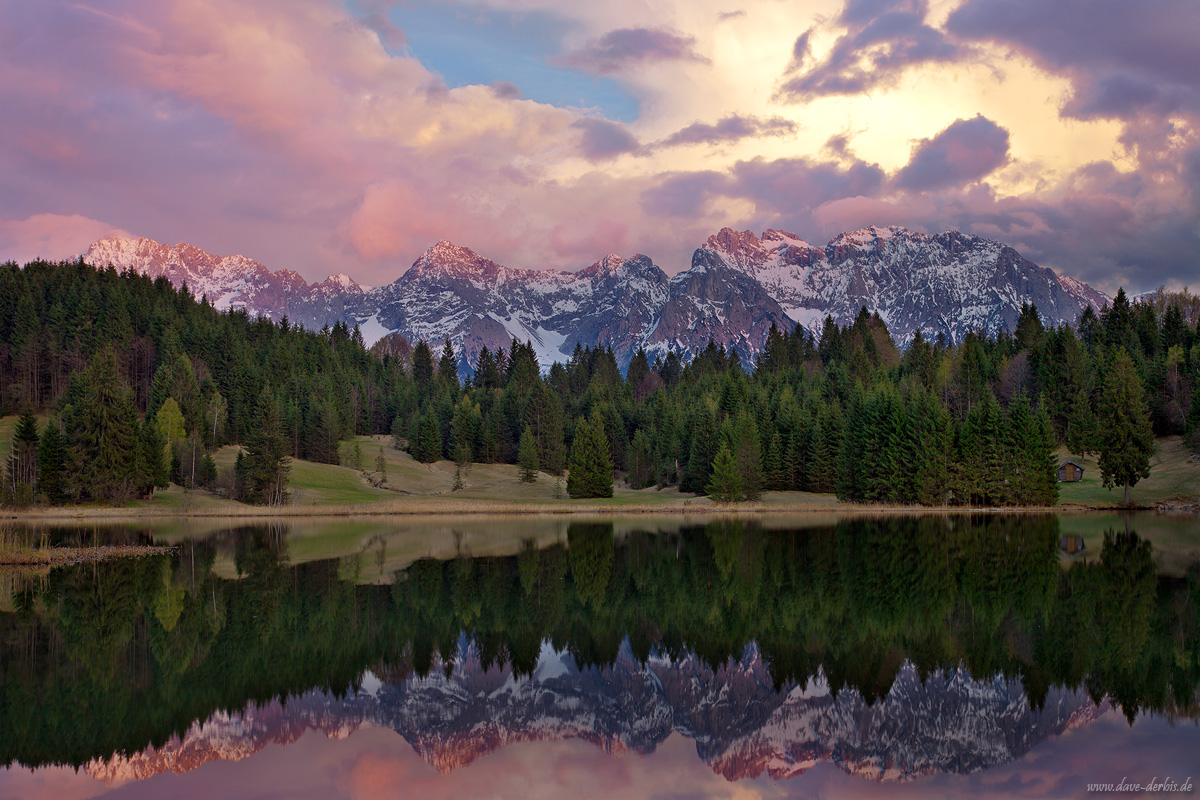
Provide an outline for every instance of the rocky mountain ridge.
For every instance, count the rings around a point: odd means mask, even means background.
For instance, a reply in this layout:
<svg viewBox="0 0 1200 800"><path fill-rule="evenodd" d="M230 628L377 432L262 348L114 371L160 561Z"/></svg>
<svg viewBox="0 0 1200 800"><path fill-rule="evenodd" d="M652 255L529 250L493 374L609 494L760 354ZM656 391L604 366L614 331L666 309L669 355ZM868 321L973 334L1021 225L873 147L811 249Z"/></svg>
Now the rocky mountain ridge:
<svg viewBox="0 0 1200 800"><path fill-rule="evenodd" d="M670 277L645 254L624 258L613 253L576 272L509 268L445 240L432 245L392 284L364 287L346 275L333 275L313 285L291 270L274 271L246 256L218 257L183 242L173 247L148 239L107 238L94 243L82 258L93 266L127 268L189 288L221 310L235 308L315 329L341 322L360 328L368 344L391 332L436 344L449 337L468 375L481 348L508 347L514 337L532 343L544 368L569 358L576 345L612 348L623 367L640 347L653 357L674 351L687 360L712 341L737 352L748 364L759 354L772 324L787 330L798 323L818 332L826 314L845 324L864 306L881 314L898 342L905 343L919 330L927 337L959 341L968 331L1013 328L1022 303L1035 303L1047 325L1075 321L1086 305L1103 306L1108 298L1078 281L1032 263L1004 244L957 232L929 235L898 228L871 227L838 235L822 249L786 231L740 232L724 228L695 251L689 268Z"/></svg>

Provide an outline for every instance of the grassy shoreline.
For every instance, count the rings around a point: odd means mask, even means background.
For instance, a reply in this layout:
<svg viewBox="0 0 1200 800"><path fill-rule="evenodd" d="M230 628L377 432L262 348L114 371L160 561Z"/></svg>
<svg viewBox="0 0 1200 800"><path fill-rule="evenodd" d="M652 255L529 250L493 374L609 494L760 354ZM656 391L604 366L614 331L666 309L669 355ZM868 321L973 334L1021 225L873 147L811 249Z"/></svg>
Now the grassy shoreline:
<svg viewBox="0 0 1200 800"><path fill-rule="evenodd" d="M617 498L610 502L590 500L568 500L538 503L470 498L422 498L349 505L326 504L318 505L248 506L231 502L191 509L146 505L134 508L87 506L0 510L0 520L10 522L100 521L200 519L316 518L442 516L500 516L693 515L878 514L1036 514L1040 513L1143 512L1160 510L1156 505L1121 507L1070 503L1050 506L1000 507L898 505L880 504L773 502L769 500L720 505L701 496L690 500L640 504ZM1182 509L1181 514L1196 514L1196 510Z"/></svg>
<svg viewBox="0 0 1200 800"><path fill-rule="evenodd" d="M1179 437L1159 440L1151 475L1134 489L1132 509L1118 508L1121 492L1103 489L1094 456L1082 462L1086 470L1083 482L1060 484L1060 502L1053 507L977 507L842 503L834 495L799 492L767 492L760 501L721 505L706 497L680 493L677 488L632 490L618 483L612 499L564 499L560 479L541 472L533 483L520 482L515 464L474 464L461 477L462 488L456 490L456 466L447 460L424 465L391 446L390 436L357 436L363 463L371 465L380 453L386 462L387 480L383 489L356 468L293 460L290 487L293 503L276 507L260 507L227 500L205 491L187 492L175 485L150 499L119 508L90 504L64 507L0 508L0 521L19 523L131 522L155 520L217 519L316 518L455 516L681 515L717 515L908 514L1125 512L1155 510L1162 504L1183 506L1183 513L1195 514L1200 506L1200 462L1187 451ZM238 449L226 446L215 455L219 467L231 469ZM348 463L352 442L345 442L343 456ZM1081 460L1060 451L1060 459Z"/></svg>

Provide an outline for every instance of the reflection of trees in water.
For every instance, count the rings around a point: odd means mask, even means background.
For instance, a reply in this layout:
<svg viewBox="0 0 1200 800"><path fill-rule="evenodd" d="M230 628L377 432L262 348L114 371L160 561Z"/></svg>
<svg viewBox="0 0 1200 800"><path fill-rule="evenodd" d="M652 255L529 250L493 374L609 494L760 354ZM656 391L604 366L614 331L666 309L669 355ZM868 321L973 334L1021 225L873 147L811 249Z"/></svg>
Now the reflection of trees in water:
<svg viewBox="0 0 1200 800"><path fill-rule="evenodd" d="M1200 566L1183 579L1156 576L1151 546L1133 534L1108 534L1098 561L1059 567L1055 517L958 516L845 521L827 529L776 531L741 522L719 522L670 534L634 533L615 541L611 525L572 525L565 542L538 551L529 543L516 556L417 561L389 587L356 586L334 560L288 567L283 531L259 526L232 532L238 581L216 577L212 542L188 542L174 555L54 571L43 583L26 585L11 599L16 611L0 615L0 753L4 761L80 763L93 756L160 743L199 717L317 688L348 692L368 666L386 680L426 674L439 661L451 669L464 632L475 638L483 665L510 663L516 673L532 673L544 641L569 651L581 666L610 664L627 638L635 656L695 654L717 668L757 641L777 684L805 683L822 668L834 690L852 685L870 702L887 694L901 664L908 659L923 673L964 665L975 675L1022 679L1032 705L1039 706L1051 685L1086 686L1094 698L1110 694L1130 718L1144 708L1195 717L1200 648L1197 619Z"/></svg>

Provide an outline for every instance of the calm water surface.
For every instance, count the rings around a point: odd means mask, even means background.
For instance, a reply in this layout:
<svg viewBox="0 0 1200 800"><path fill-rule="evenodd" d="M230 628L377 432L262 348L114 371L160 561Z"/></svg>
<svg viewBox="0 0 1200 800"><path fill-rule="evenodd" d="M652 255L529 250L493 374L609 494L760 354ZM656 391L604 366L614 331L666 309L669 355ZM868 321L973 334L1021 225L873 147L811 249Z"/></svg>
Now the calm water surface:
<svg viewBox="0 0 1200 800"><path fill-rule="evenodd" d="M1194 518L992 515L932 517L585 521L560 519L345 521L330 524L28 530L23 535L60 542L160 541L179 545L171 556L0 576L0 763L0 797L550 797L877 797L1086 797L1093 782L1200 779L1200 526Z"/></svg>

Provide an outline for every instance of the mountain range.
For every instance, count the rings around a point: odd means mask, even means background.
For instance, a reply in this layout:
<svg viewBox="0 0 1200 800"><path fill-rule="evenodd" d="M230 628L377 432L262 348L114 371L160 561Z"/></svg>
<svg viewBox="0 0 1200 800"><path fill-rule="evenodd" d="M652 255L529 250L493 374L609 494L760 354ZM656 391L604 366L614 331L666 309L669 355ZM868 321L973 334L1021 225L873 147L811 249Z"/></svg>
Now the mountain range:
<svg viewBox="0 0 1200 800"><path fill-rule="evenodd" d="M461 644L449 676L440 662L423 678L408 674L386 681L367 671L360 692L341 697L318 691L197 722L161 747L94 760L83 767L89 775L107 781L139 780L167 772L184 773L212 760L241 760L272 744L289 744L311 729L344 739L365 723L395 730L428 763L445 774L512 743L572 739L587 741L611 754L651 753L673 732L694 740L699 758L730 781L767 774L776 779L798 776L824 760L849 773L876 781L908 779L926 774L965 774L1012 762L1041 741L1094 721L1109 710L1108 700L1095 705L1083 690L1051 689L1040 709L1031 708L1020 683L1002 678L975 679L962 668L922 675L912 663L903 663L886 695L870 704L852 687L835 693L820 673L805 686L787 685L777 690L761 653L751 644L740 659L713 669L696 655L638 661L626 642L612 666L579 669L571 655L545 644L532 676L515 676L508 665L483 668L475 645Z"/></svg>
<svg viewBox="0 0 1200 800"><path fill-rule="evenodd" d="M612 254L577 272L507 268L448 240L434 244L391 284L369 288L340 273L312 285L292 270L273 270L243 255L220 257L185 243L170 246L150 239L110 237L93 243L82 258L96 267L114 266L183 284L221 310L235 308L316 329L339 322L359 327L368 345L394 331L411 341L452 342L464 374L471 374L481 348L509 347L513 338L532 343L543 367L569 358L576 345L612 348L623 368L641 347L653 358L674 351L687 361L712 340L753 363L772 325L789 330L798 323L816 332L827 314L845 325L864 307L881 315L897 342L904 344L919 330L927 339L942 335L956 343L970 331L1013 329L1022 304L1033 303L1047 326L1074 322L1086 306L1103 307L1109 298L1085 284L1028 261L1012 248L992 240L952 231L931 236L897 227L871 227L838 235L823 247L813 246L791 233L769 229L761 235L724 228L695 251L689 268L670 277L645 254L626 258Z"/></svg>

